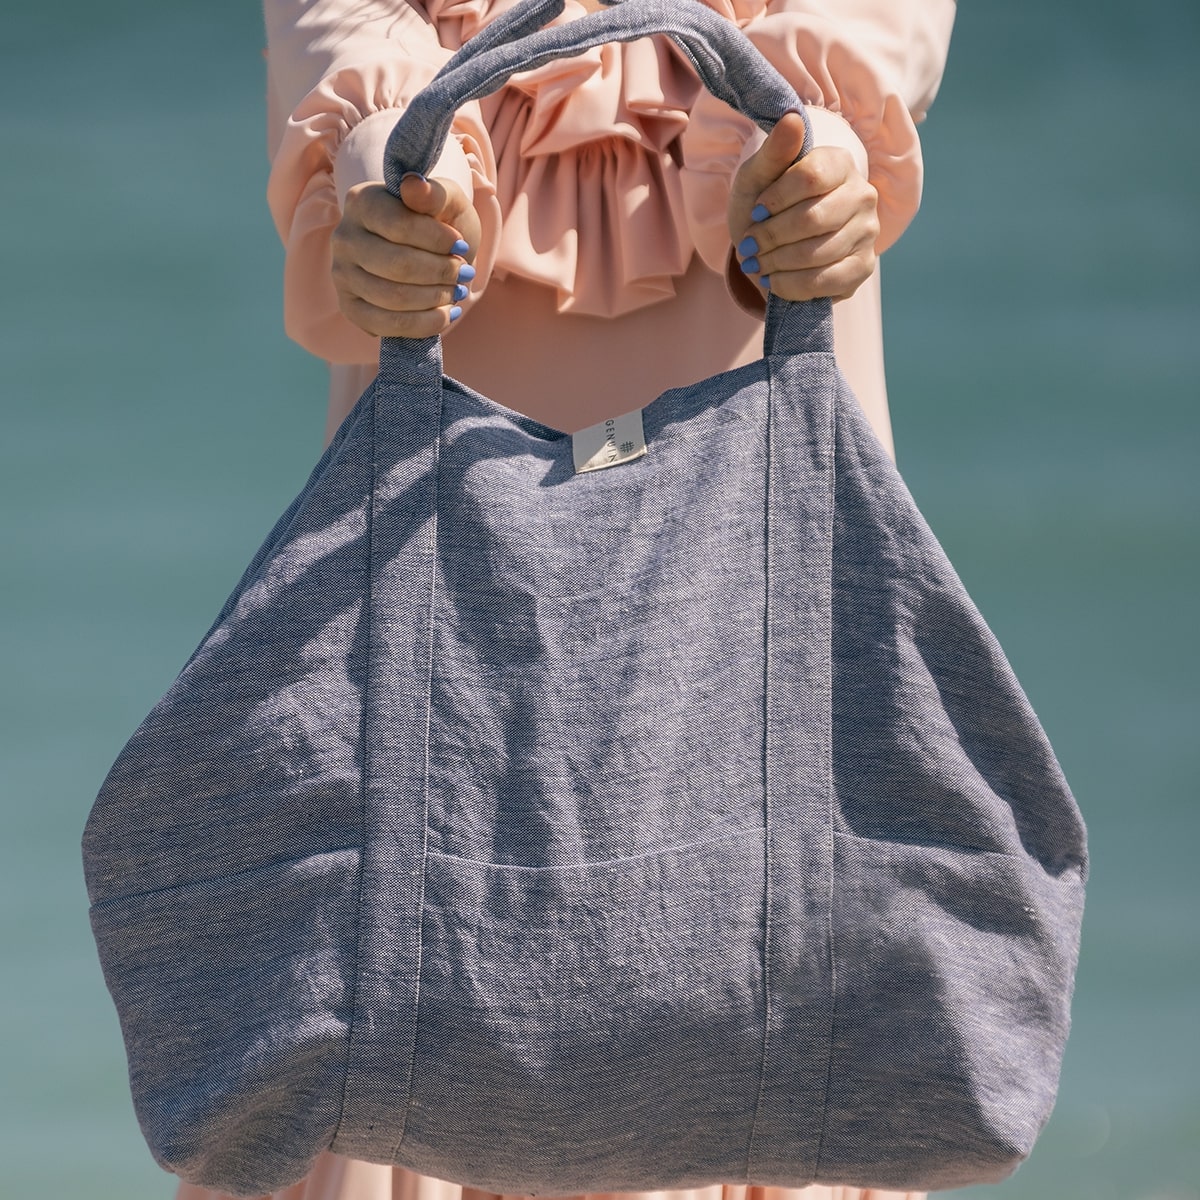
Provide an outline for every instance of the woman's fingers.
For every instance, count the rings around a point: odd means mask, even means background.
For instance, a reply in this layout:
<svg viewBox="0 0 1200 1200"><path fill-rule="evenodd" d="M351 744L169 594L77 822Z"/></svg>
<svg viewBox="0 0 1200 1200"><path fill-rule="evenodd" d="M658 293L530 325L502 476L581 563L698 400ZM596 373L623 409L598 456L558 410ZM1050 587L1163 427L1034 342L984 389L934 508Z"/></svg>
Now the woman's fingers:
<svg viewBox="0 0 1200 1200"><path fill-rule="evenodd" d="M378 337L418 338L431 337L444 333L461 312L460 306L441 307L414 312L397 312L373 305L358 296L340 296L342 311L349 320L369 334Z"/></svg>
<svg viewBox="0 0 1200 1200"><path fill-rule="evenodd" d="M802 301L826 297L836 300L848 298L869 278L874 269L874 262L856 258L843 258L832 264L801 270L778 270L757 278L762 288L790 301Z"/></svg>
<svg viewBox="0 0 1200 1200"><path fill-rule="evenodd" d="M400 197L405 206L414 213L430 217L455 231L467 245L467 251L460 251L469 261L473 259L478 245L478 218L469 199L458 184L450 180L428 179L411 173L401 180Z"/></svg>
<svg viewBox="0 0 1200 1200"><path fill-rule="evenodd" d="M804 119L797 113L788 113L780 120L757 151L739 168L732 182L728 211L728 218L731 235L740 240L753 219L753 215L764 191L772 186L793 164L802 149L805 132Z"/></svg>
<svg viewBox="0 0 1200 1200"><path fill-rule="evenodd" d="M827 194L802 198L770 210L772 214L750 226L748 235L761 255L767 255L779 248L841 233L856 241L875 240L879 233L876 192L869 183L859 177L839 186Z"/></svg>
<svg viewBox="0 0 1200 1200"><path fill-rule="evenodd" d="M852 254L798 253L791 253L763 264L743 262L743 270L763 289L788 300L799 301L827 297L837 300L849 297L874 273L877 260L873 249L868 248Z"/></svg>
<svg viewBox="0 0 1200 1200"><path fill-rule="evenodd" d="M873 273L876 263L875 246L879 233L876 190L858 173L848 152L832 147L819 149L792 165L760 194L751 224L736 248L744 271L760 285L789 300L803 300L825 295L840 299L853 293Z"/></svg>
<svg viewBox="0 0 1200 1200"><path fill-rule="evenodd" d="M465 258L449 251L437 252L411 244L399 244L362 229L346 230L333 256L334 279L349 287L357 277L355 270L392 282L427 286L448 285L469 281L474 275L473 269L464 272Z"/></svg>
<svg viewBox="0 0 1200 1200"><path fill-rule="evenodd" d="M830 220L818 219L806 203L754 228L738 247L743 260L754 258L761 274L769 274L783 269L796 270L830 265L844 258L867 256L873 258L879 227L873 206L866 208L854 207Z"/></svg>
<svg viewBox="0 0 1200 1200"><path fill-rule="evenodd" d="M799 161L791 163L763 188L756 202L771 213L778 213L807 200L814 200L827 196L856 181L869 190L869 185L859 172L849 152L841 147L817 147Z"/></svg>
<svg viewBox="0 0 1200 1200"><path fill-rule="evenodd" d="M373 235L384 242L421 249L436 255L457 254L464 258L475 251L452 225L446 224L436 215L414 211L391 195L382 184L363 184L351 189L346 196L342 220L334 232L335 249L341 243L350 254L361 253L369 243L363 235ZM402 191L408 190L409 183L420 183L419 177L411 177L403 182Z"/></svg>
<svg viewBox="0 0 1200 1200"><path fill-rule="evenodd" d="M455 281L430 284L419 284L380 277L355 266L347 271L346 290L371 306L401 314L460 304L468 292L467 284Z"/></svg>
<svg viewBox="0 0 1200 1200"><path fill-rule="evenodd" d="M373 336L424 337L443 332L461 313L461 305L467 296L475 268L456 258L450 260L421 251L384 243L379 257L387 274L378 274L352 263L335 264L335 281L342 310L347 317Z"/></svg>
<svg viewBox="0 0 1200 1200"><path fill-rule="evenodd" d="M451 181L429 180L410 175L401 182L401 199L392 196L381 184L361 184L347 192L342 219L332 237L332 272L341 312L356 325L373 336L424 337L442 333L459 315L475 272L469 261L476 254L479 222L462 190ZM446 222L453 216L466 232Z"/></svg>
<svg viewBox="0 0 1200 1200"><path fill-rule="evenodd" d="M333 256L333 279L342 312L354 323L373 336L423 337L442 332L458 316L476 271L459 256L439 254L409 246L397 245L362 230L354 236L355 252ZM427 319L412 319L421 314Z"/></svg>

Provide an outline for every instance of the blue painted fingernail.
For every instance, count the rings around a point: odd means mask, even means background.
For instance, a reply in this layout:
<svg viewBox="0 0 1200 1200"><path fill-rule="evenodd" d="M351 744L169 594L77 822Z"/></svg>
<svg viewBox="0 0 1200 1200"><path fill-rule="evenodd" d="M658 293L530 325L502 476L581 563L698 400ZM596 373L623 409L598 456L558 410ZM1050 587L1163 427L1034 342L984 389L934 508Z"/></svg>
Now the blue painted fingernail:
<svg viewBox="0 0 1200 1200"><path fill-rule="evenodd" d="M404 173L401 177L402 180L411 177L419 178L422 182L426 182L426 177L416 171L409 171Z"/></svg>
<svg viewBox="0 0 1200 1200"><path fill-rule="evenodd" d="M453 290L453 300L457 302L465 299L469 293L469 288L464 284L456 284Z"/></svg>
<svg viewBox="0 0 1200 1200"><path fill-rule="evenodd" d="M771 215L768 209L763 204L759 204L752 210L751 217L753 221L758 222L765 220Z"/></svg>
<svg viewBox="0 0 1200 1200"><path fill-rule="evenodd" d="M760 283L763 288L769 291L770 289L770 277L766 275L760 276Z"/></svg>
<svg viewBox="0 0 1200 1200"><path fill-rule="evenodd" d="M741 265L741 269L748 274L754 274L758 272L760 267L757 257L749 257L744 260Z"/></svg>
<svg viewBox="0 0 1200 1200"><path fill-rule="evenodd" d="M452 306L449 312L449 318L451 322L455 321L462 315L462 309L458 306Z"/></svg>
<svg viewBox="0 0 1200 1200"><path fill-rule="evenodd" d="M464 263L460 268L457 275L457 282L462 283L468 282L475 278L476 270L472 265Z"/></svg>
<svg viewBox="0 0 1200 1200"><path fill-rule="evenodd" d="M752 236L746 236L739 244L737 248L738 255L743 257L757 254L759 249L756 239Z"/></svg>
<svg viewBox="0 0 1200 1200"><path fill-rule="evenodd" d="M455 242L451 248L451 253L459 256L463 256L469 252L469 246L467 242L460 238Z"/></svg>

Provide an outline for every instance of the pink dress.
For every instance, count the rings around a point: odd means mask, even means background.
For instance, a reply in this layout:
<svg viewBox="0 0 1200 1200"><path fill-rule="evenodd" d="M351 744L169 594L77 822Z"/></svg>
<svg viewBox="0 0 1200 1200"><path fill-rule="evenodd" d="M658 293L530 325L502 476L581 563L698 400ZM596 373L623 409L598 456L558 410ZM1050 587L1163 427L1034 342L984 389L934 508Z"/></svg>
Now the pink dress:
<svg viewBox="0 0 1200 1200"><path fill-rule="evenodd" d="M662 391L752 360L761 353L761 302L740 286L724 216L731 175L759 142L752 124L706 94L670 43L657 39L602 48L519 75L498 95L464 107L435 175L454 177L472 197L483 227L472 294L444 343L445 370L500 402L568 432L644 405ZM346 191L357 182L382 179L382 147L398 113L456 48L514 0L265 0L269 65L270 207L285 246L285 324L290 337L331 364L330 433L373 377L379 344L340 315L330 275L330 239ZM812 114L818 143L847 146L878 191L882 249L895 242L921 200L921 156L916 128L940 82L954 14L954 0L704 0L741 28L792 83ZM497 1200L490 1193L325 1152L305 1180L277 1194L278 1200ZM882 444L891 449L877 277L835 307L835 352ZM647 1194L655 1200L900 1200L899 1194L853 1188L714 1187ZM177 1200L221 1200L216 1193L184 1184ZM562 20L576 19L593 0L569 0Z"/></svg>

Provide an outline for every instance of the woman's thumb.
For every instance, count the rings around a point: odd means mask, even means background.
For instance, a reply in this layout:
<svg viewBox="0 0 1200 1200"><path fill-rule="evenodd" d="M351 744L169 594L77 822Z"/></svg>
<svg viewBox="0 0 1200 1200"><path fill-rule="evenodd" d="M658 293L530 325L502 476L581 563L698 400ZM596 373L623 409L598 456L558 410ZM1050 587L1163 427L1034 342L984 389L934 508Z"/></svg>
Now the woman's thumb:
<svg viewBox="0 0 1200 1200"><path fill-rule="evenodd" d="M729 230L735 245L739 243L751 224L762 193L786 172L799 155L803 145L806 128L804 120L799 113L787 113L775 126L759 148L739 168L732 182L728 210Z"/></svg>
<svg viewBox="0 0 1200 1200"><path fill-rule="evenodd" d="M400 185L400 199L410 211L436 217L441 214L447 203L447 196L444 188L435 180L428 179L414 172L403 176Z"/></svg>
<svg viewBox="0 0 1200 1200"><path fill-rule="evenodd" d="M796 160L802 151L806 132L806 125L799 112L790 112L780 119L757 152L745 163L739 181L739 189L756 196L782 175Z"/></svg>

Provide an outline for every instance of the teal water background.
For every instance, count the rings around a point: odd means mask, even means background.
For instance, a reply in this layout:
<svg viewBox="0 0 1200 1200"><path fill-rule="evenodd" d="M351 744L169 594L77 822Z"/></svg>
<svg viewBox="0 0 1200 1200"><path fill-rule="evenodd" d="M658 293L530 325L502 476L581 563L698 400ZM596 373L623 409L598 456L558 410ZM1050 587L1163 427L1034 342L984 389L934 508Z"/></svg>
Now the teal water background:
<svg viewBox="0 0 1200 1200"><path fill-rule="evenodd" d="M928 182L922 215L885 262L889 379L900 466L916 498L1008 654L1050 735L1089 822L1094 861L1075 1011L1058 1107L1033 1157L1008 1184L955 1195L1014 1200L1197 1200L1200 1196L1200 871L1197 613L1200 492L1200 170L1196 167L1200 9L1193 0L1071 6L1012 0L962 7L943 91L924 130ZM119 1034L90 940L77 843L90 801L121 745L172 679L320 449L324 371L283 338L279 315L281 253L266 212L260 18L254 4L60 0L56 5L10 6L0 26L0 753L0 1196L13 1200L166 1200L172 1187L147 1157L128 1102Z"/></svg>

